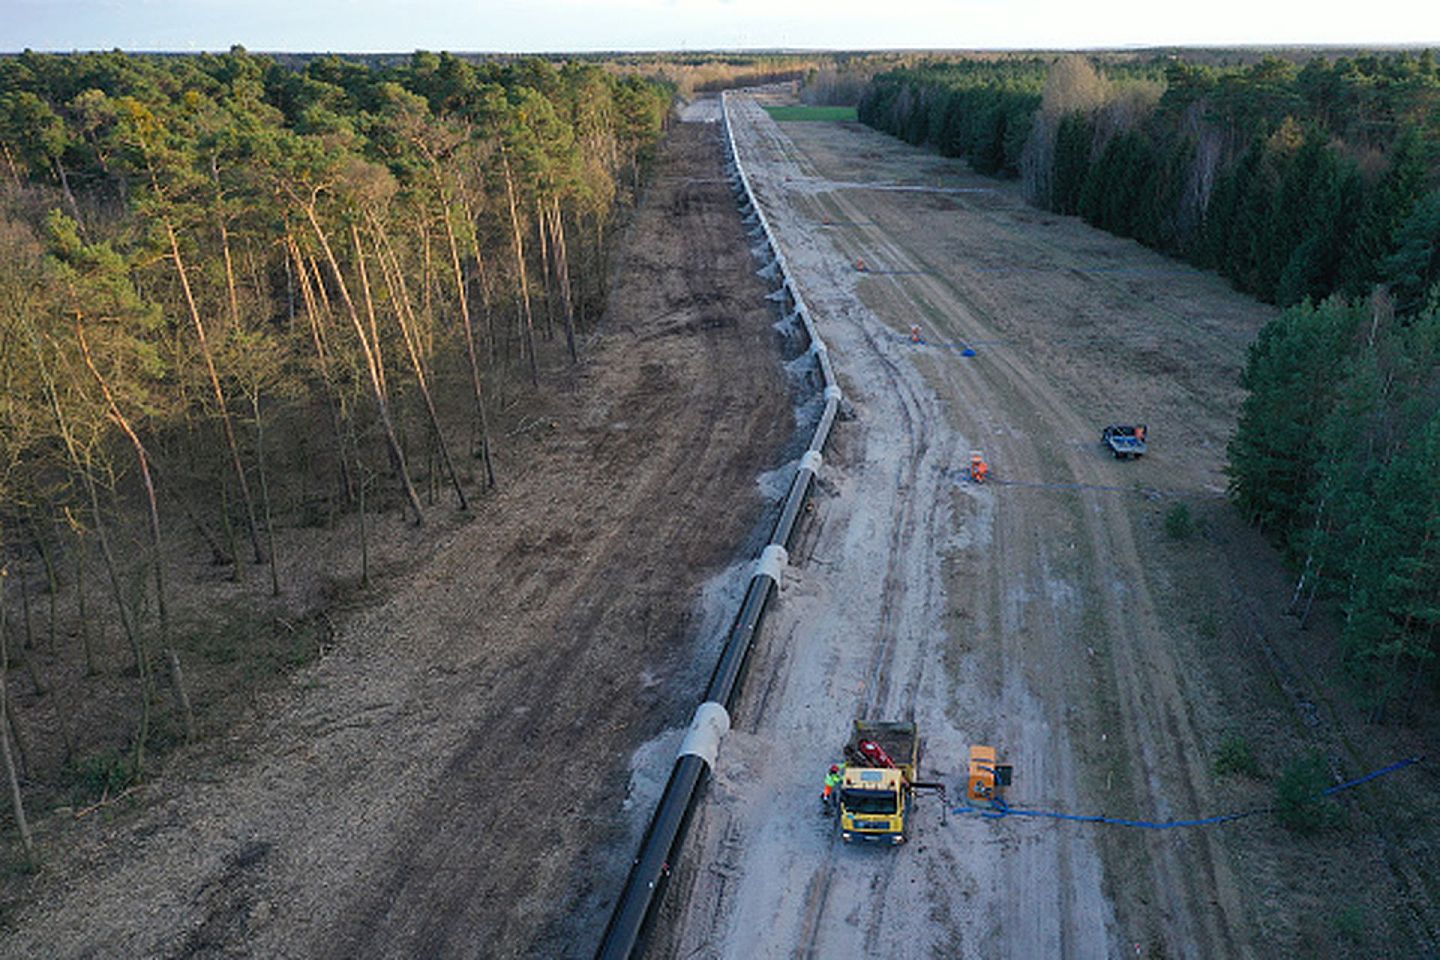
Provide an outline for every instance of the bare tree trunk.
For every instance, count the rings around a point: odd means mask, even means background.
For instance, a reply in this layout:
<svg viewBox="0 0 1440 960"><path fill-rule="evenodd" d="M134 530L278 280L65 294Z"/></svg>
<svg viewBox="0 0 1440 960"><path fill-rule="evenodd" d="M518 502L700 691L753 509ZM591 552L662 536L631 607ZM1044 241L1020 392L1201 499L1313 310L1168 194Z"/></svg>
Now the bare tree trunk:
<svg viewBox="0 0 1440 960"><path fill-rule="evenodd" d="M325 390L326 402L331 414L333 435L336 443L338 468L340 476L342 500L347 505L354 501L354 481L351 475L348 455L344 449L343 419L333 378L330 369L330 363L321 328L319 309L315 293L311 286L312 280L310 270L292 235L286 237L304 302ZM320 282L316 276L314 282Z"/></svg>
<svg viewBox="0 0 1440 960"><path fill-rule="evenodd" d="M486 271L484 258L478 240L478 222L468 197L461 195L467 219L470 226L468 233L471 243L471 252L475 259L479 277L482 313L485 322L488 360L488 368L493 371L496 363L496 337L493 314L490 301L490 287ZM495 485L492 478L490 485ZM488 454L488 443L485 450Z"/></svg>
<svg viewBox="0 0 1440 960"><path fill-rule="evenodd" d="M163 542L160 528L157 499L149 466L149 458L142 442L118 407L108 385L94 363L81 324L77 317L76 330L84 361L99 385L108 407L110 419L121 429L133 446L144 484L149 515L149 524L154 554L153 573L155 583L162 648L167 658L173 692L182 717L187 742L193 742L196 732L193 712L184 684L179 655L172 645L163 570Z"/></svg>
<svg viewBox="0 0 1440 960"><path fill-rule="evenodd" d="M368 481L365 475L364 466L359 459L358 443L354 436L352 423L349 433L352 448L356 457L356 473L358 480L358 503L360 534L361 566L360 586L366 589L369 585L369 562L368 519L366 504L366 492Z"/></svg>
<svg viewBox="0 0 1440 960"><path fill-rule="evenodd" d="M246 511L248 529L256 564L264 561L253 502L223 390L209 345L204 326L195 301L178 244L178 238L172 224L167 218L164 223L182 289L196 333L221 420L225 439ZM237 577L241 565L236 557Z"/></svg>
<svg viewBox="0 0 1440 960"><path fill-rule="evenodd" d="M403 450L400 445L391 415L389 403L381 384L375 355L346 283L312 203L303 207L333 274L365 357L371 388L386 439L392 466L401 484L407 500L415 516L416 525L423 524L423 511L406 466Z"/></svg>
<svg viewBox="0 0 1440 960"><path fill-rule="evenodd" d="M227 287L228 303L232 329L238 329L240 322L237 285L235 277L228 227L222 216L218 222Z"/></svg>
<svg viewBox="0 0 1440 960"><path fill-rule="evenodd" d="M94 465L89 451L82 453L76 442L60 402L55 380L46 361L38 335L32 330L30 334L31 346L47 400L69 459L87 494L97 538L112 588L123 630L132 647L140 692L139 702L140 712L135 738L133 765L137 773L143 769L145 745L148 739L150 701L150 682L148 662L143 643L127 605L116 562L107 535L93 472ZM23 747L16 728L16 747L21 750L23 767ZM0 618L4 607L0 606Z"/></svg>
<svg viewBox="0 0 1440 960"><path fill-rule="evenodd" d="M48 548L37 524L27 517L26 524L46 574L46 590L48 599L47 620L47 650L55 656L58 613L57 606L60 586L57 573ZM54 710L66 762L73 758L75 751L74 737L67 719L67 712L61 704L61 691L59 687L51 688L46 685L52 709ZM31 666L31 677L38 677L38 667ZM27 664L31 664L32 658L27 657ZM29 612L27 603L27 630ZM22 578L22 587L27 584Z"/></svg>
<svg viewBox="0 0 1440 960"><path fill-rule="evenodd" d="M233 564L235 560L235 547L232 536L226 538L231 542L228 549L222 545L215 532L209 528L180 485L173 483L163 486L173 503L178 506L190 524L212 552L212 562L217 566ZM151 467L163 476L167 469L166 465L156 461L152 454ZM227 531L231 527L227 521Z"/></svg>
<svg viewBox="0 0 1440 960"><path fill-rule="evenodd" d="M552 198L552 204L550 220L554 238L553 248L555 255L558 280L562 301L567 345L573 365L578 360L575 331L574 307L570 281L568 255L563 222L560 211L558 198Z"/></svg>
<svg viewBox="0 0 1440 960"><path fill-rule="evenodd" d="M151 693L151 679L149 658L132 610L127 602L118 566L105 527L96 483L90 473L91 465L88 460L80 465L92 512L92 516L122 627L130 643L140 687L140 716L137 723L133 764L137 773L143 769L145 747L148 739Z"/></svg>
<svg viewBox="0 0 1440 960"><path fill-rule="evenodd" d="M269 560L272 596L279 596L281 592L278 577L272 511L265 461L264 436L259 387L255 386L250 393L250 401L255 424L255 443L258 474L267 540L267 553Z"/></svg>
<svg viewBox="0 0 1440 960"><path fill-rule="evenodd" d="M53 164L65 196L73 214L78 228L83 236L85 232L83 223L76 199L70 187L67 174L63 165L58 157L53 159Z"/></svg>
<svg viewBox="0 0 1440 960"><path fill-rule="evenodd" d="M485 469L487 487L493 489L496 483L490 446L488 417L485 404L481 377L475 345L475 336L468 295L452 221L452 211L448 196L444 189L438 165L432 159L432 168L442 200L442 210L465 338L466 354L475 408L476 423L478 427L479 452Z"/></svg>
<svg viewBox="0 0 1440 960"><path fill-rule="evenodd" d="M546 208L537 195L535 206L535 223L540 250L539 252L544 286L545 314L545 327L544 340L549 341L554 339L553 272L547 227Z"/></svg>
<svg viewBox="0 0 1440 960"><path fill-rule="evenodd" d="M598 213L594 216L595 232L595 267L594 274L596 282L596 301L603 304L608 296L608 279L604 254L605 247L604 234L604 218Z"/></svg>
<svg viewBox="0 0 1440 960"><path fill-rule="evenodd" d="M47 648L52 655L55 654L58 616L57 607L60 585L57 571L49 548L40 532L39 526L31 520L26 521L46 575L47 607L47 625L46 630Z"/></svg>
<svg viewBox="0 0 1440 960"><path fill-rule="evenodd" d="M231 556L238 559L240 547L237 538L236 528L231 516L229 486L222 475L218 487L221 509L220 514L223 532ZM239 582L241 578L241 564L237 562L232 566L231 578L232 582Z"/></svg>
<svg viewBox="0 0 1440 960"><path fill-rule="evenodd" d="M28 582L22 569L20 577L20 590L24 632L23 650L33 651L35 647L33 635L32 615L29 600ZM35 665L35 657L28 652L23 659L36 696L43 697L48 691Z"/></svg>
<svg viewBox="0 0 1440 960"><path fill-rule="evenodd" d="M255 254L255 248L253 240L246 242L246 259L249 270L253 298L258 300L267 299L266 285L262 282L259 268Z"/></svg>
<svg viewBox="0 0 1440 960"><path fill-rule="evenodd" d="M523 240L518 218L518 212L513 179L503 145L501 149L502 163L507 191L512 229L513 245L519 280L532 385L538 387L538 359L536 353L533 316L530 302L528 276L525 264Z"/></svg>
<svg viewBox="0 0 1440 960"><path fill-rule="evenodd" d="M17 165L11 152L7 144L0 143L0 152L3 156L12 178L13 185L17 188L22 187L22 182Z"/></svg>
<svg viewBox="0 0 1440 960"><path fill-rule="evenodd" d="M212 154L211 159L211 172L215 187L214 201L216 212L216 219L221 243L227 288L230 317L232 329L238 328L240 323L237 288L234 272L227 221L222 209L224 195L220 180L218 158Z"/></svg>
<svg viewBox="0 0 1440 960"><path fill-rule="evenodd" d="M432 244L429 230L422 219L420 225L420 233L422 245L422 311L427 318L433 318L433 300L435 283Z"/></svg>
<svg viewBox="0 0 1440 960"><path fill-rule="evenodd" d="M95 676L98 672L95 664L88 616L85 574L84 540L77 534L76 548L74 554L78 625L79 637L85 664L85 676Z"/></svg>
<svg viewBox="0 0 1440 960"><path fill-rule="evenodd" d="M34 856L34 844L25 813L17 770L6 723L0 722L0 758L3 762L18 832L27 858ZM0 720L8 717L10 708L7 683L7 664L8 656L6 632L3 614L0 614ZM4 585L8 570L0 568L0 612L4 606Z"/></svg>
<svg viewBox="0 0 1440 960"><path fill-rule="evenodd" d="M376 255L386 275L385 281L396 308L394 312L412 367L443 464L450 478L461 510L468 510L468 502L447 446L429 385L424 363L419 351L413 315L410 311L408 293L404 288L398 260L391 249L392 261L387 272L383 254L379 245L385 234L372 217L372 231L378 231L379 238L372 232L372 240L376 247ZM358 230L353 226L357 248L359 244ZM392 284L391 277L397 278Z"/></svg>
<svg viewBox="0 0 1440 960"><path fill-rule="evenodd" d="M388 381L380 346L381 341L377 316L374 306L364 254L360 241L357 227L352 223L351 228L357 264L357 269L364 300L369 328L371 348L374 352L374 365L380 391L388 397Z"/></svg>
<svg viewBox="0 0 1440 960"><path fill-rule="evenodd" d="M31 767L29 758L31 753L27 738L24 733L15 708L13 699L7 696L4 706L4 715L0 719L0 728L7 729L14 746L18 768L22 778L29 778Z"/></svg>

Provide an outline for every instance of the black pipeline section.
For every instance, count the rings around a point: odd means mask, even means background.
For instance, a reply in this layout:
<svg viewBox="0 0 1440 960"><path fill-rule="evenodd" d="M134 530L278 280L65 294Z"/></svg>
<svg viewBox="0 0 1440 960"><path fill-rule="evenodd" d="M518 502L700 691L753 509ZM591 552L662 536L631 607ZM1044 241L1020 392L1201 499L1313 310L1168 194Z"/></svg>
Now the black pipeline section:
<svg viewBox="0 0 1440 960"><path fill-rule="evenodd" d="M783 255L753 191L736 148L730 124L729 94L722 94L722 127L737 197L757 238L764 238L760 250L770 258L781 286L782 306L794 305L794 315L802 321L823 380L824 410L787 495L767 546L763 549L712 676L679 753L596 954L597 960L620 960L642 953L703 786L708 781L721 738L729 727L729 711L740 684L752 644L787 561L787 552L820 466L821 455L838 412L842 396L826 348L793 281ZM752 102L745 108L758 109Z"/></svg>

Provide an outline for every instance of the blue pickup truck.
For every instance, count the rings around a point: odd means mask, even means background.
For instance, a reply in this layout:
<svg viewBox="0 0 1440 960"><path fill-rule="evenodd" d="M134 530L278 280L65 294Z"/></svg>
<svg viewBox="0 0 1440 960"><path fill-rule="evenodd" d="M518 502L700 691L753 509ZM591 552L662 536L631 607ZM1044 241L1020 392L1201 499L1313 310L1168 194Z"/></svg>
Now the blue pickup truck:
<svg viewBox="0 0 1440 960"><path fill-rule="evenodd" d="M1135 425L1110 425L1103 429L1100 442L1119 460L1139 458L1146 453L1146 427L1143 423Z"/></svg>

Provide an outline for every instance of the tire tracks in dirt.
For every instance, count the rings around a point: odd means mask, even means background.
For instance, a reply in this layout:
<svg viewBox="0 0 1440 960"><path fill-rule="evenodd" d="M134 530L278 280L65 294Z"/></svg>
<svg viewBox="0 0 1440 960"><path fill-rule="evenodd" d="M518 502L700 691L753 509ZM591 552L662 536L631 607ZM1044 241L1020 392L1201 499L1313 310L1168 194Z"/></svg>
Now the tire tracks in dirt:
<svg viewBox="0 0 1440 960"><path fill-rule="evenodd" d="M1093 491L1081 491L1083 527L1096 568L1090 589L1112 599L1102 604L1110 678L1118 693L1121 732L1131 740L1144 780L1132 787L1140 815L1170 816L1176 808L1189 815L1203 808L1198 784L1208 780L1203 747L1195 732L1178 682L1179 670L1169 653L1128 514L1100 500ZM1222 867L1208 835L1194 839L1167 836L1144 839L1155 890L1175 894L1172 907L1147 921L1147 939L1159 938L1173 954L1199 957L1236 955L1238 944L1230 917L1243 914L1228 871ZM879 249L876 260L899 266L906 278L890 282L893 297L932 317L941 334L964 340L996 337L999 328L955 284L948 284L940 267L892 240L898 233L893 204L843 211L855 220L867 213L883 230L859 232L859 247ZM972 370L990 395L1005 398L1005 409L1011 416L1049 425L1049 445L1064 461L1059 481L1101 486L1108 477L1100 470L1101 458L1080 453L1065 437L1080 437L1093 430L1051 384L1012 353L992 350L986 354L995 366L973 365ZM1000 452L1007 458L1018 451L1008 444ZM1207 909L1213 897L1220 899L1220 909Z"/></svg>
<svg viewBox="0 0 1440 960"><path fill-rule="evenodd" d="M1126 255L1122 242L1067 225L1032 237L1021 212L996 212L992 196L945 195L948 227L934 217L925 193L866 190L866 177L892 182L896 164L940 162L860 132L800 136L800 146L744 100L753 179L860 414L839 436L862 455L839 461L836 500L825 502L826 530L815 551L835 565L797 572L785 588L786 679L768 690L752 751L739 744L738 776L721 775L714 804L746 844L721 902L708 912L709 955L829 955L906 943L899 956L1111 956L1136 944L1171 957L1241 956L1252 949L1251 927L1222 850L1209 836L1099 834L1029 823L965 821L945 831L921 816L919 841L897 858L821 843L811 830L744 807L749 796L805 795L788 763L820 769L842 735L844 704L869 714L913 706L933 756L958 773L967 743L994 742L1014 764L1027 806L1185 815L1205 808L1208 754L1187 702L1191 691L1151 584L1131 501L1102 489L1168 470L1166 487L1212 493L1223 429L1201 415L1229 407L1228 385L1213 386L1245 334L1222 320L1179 327L1194 312L1139 282L1125 283L1062 271L1018 280L968 267L965 250L991 260L1102 261ZM1099 288L1104 305L1095 316L1143 358L1181 342L1205 372L1177 385L1138 369L1109 402L1162 408L1175 423L1173 446L1212 450L1192 462L1155 456L1123 474L1101 457L1092 438L1109 409L1090 354L1104 338L1081 307ZM960 449L984 448L1001 477L1074 485L974 489L957 483ZM1022 347L983 350L977 360L905 343L911 317L937 342L1018 342ZM1078 326L1081 339L1053 338L1031 313ZM859 586L864 567L880 575L878 593ZM1151 302L1166 315L1157 328L1143 318ZM938 875L923 864L926 852L950 866ZM895 273L856 272L859 258ZM922 883L918 906L898 897ZM962 223L978 237L945 233ZM681 930L671 945L696 944ZM917 431L926 448L911 459ZM757 671L776 657L762 650ZM1064 246L1079 237L1083 255ZM1212 361L1205 347L1223 340Z"/></svg>
<svg viewBox="0 0 1440 960"><path fill-rule="evenodd" d="M923 538L922 532L939 529L937 507L943 500L920 488L919 471L936 467L930 460L934 417L933 402L890 356L882 349L873 326L862 323L857 327L872 358L876 360L885 380L872 388L891 394L899 417L891 417L886 427L903 438L898 483L894 491L884 576L879 595L878 636L867 673L866 692L857 719L915 719L917 696L929 660L930 632L907 630L903 621L906 600L916 589L908 544ZM834 840L807 887L799 956L824 957L820 936L830 902L831 882L845 848ZM886 938L885 899L879 896L863 925L863 947L868 955L882 955L892 949ZM869 880L870 890L886 890L894 883L895 858L886 858ZM773 138L771 153L798 167L803 162L785 139ZM892 687L897 669L897 653L904 649L898 694ZM932 578L920 577L922 591L934 583ZM933 595L921 607L933 605Z"/></svg>
<svg viewBox="0 0 1440 960"><path fill-rule="evenodd" d="M803 783L788 775L782 788L786 810L812 809L816 790L805 767L834 754L855 716L910 713L927 675L927 650L940 619L936 594L913 586L938 579L938 551L924 548L948 529L941 465L953 455L953 437L937 445L929 429L937 419L933 401L913 372L890 358L888 346L878 339L863 347L871 370L862 384L845 383L859 415L840 430L825 470L837 493L819 505L825 516L811 554L829 560L813 580L806 564L791 568L752 671L768 672L783 660L786 675L774 697L766 690L767 715L750 722L753 699L743 696L738 718L757 731L754 744L731 734L717 778L719 801L700 813L698 833L707 834L710 817L724 824L723 834L744 836L745 854L726 861L726 871L750 872L750 860L772 832L795 835L815 852L807 861L791 861L772 903L756 903L740 885L699 880L689 892L689 903L704 904L705 918L660 949L673 955L828 956L848 952L834 932L853 929L855 949L884 941L885 924L856 915L856 904L865 892L898 884L895 858L880 854L866 871L850 874L831 827L807 818L758 824L751 810L736 809L729 795L739 776L755 772L769 753L767 768L803 774ZM824 716L777 726L767 704L816 696ZM821 297L807 285L805 298L823 315L854 309L853 298L832 293L845 285L837 275ZM736 918L757 910L763 915L755 925L745 921L741 943L725 943ZM799 608L816 604L829 608L829 617L809 618ZM864 325L852 319L850 336L860 337ZM837 572L843 583L833 590L825 581ZM851 559L862 552L874 562L858 564Z"/></svg>
<svg viewBox="0 0 1440 960"><path fill-rule="evenodd" d="M1209 780L1203 746L1194 730L1178 680L1179 668L1169 654L1128 515L1088 490L1081 493L1083 528L1096 569L1090 588L1098 595L1111 594L1110 602L1101 603L1110 676L1119 694L1120 732L1138 753L1143 781L1132 786L1137 815L1159 818L1195 814L1204 809L1198 785ZM1236 955L1237 945L1228 914L1242 912L1229 873L1220 873L1210 837L1201 833L1196 839L1167 836L1144 839L1156 890L1184 892L1146 933L1163 938L1170 952L1199 957ZM995 374L976 364L979 379L997 396L1004 396L1000 380L1014 387L1018 397L1005 396L1010 414L1050 424L1050 447L1060 449L1064 471L1059 481L1097 486L1109 478L1099 467L1106 461L1094 455L1084 455L1062 438L1082 436L1092 429L1042 376L1010 354L993 353ZM915 274L892 287L901 301L918 299L910 288L918 288L923 298L942 309L927 311L940 317L940 330L956 337L978 339L995 335L995 326L956 288L947 286L925 261L882 236L869 234L865 237ZM1205 909L1213 892L1222 900L1222 910ZM883 223L883 211L871 213ZM944 309L948 302L964 309ZM1193 858L1182 864L1182 854Z"/></svg>

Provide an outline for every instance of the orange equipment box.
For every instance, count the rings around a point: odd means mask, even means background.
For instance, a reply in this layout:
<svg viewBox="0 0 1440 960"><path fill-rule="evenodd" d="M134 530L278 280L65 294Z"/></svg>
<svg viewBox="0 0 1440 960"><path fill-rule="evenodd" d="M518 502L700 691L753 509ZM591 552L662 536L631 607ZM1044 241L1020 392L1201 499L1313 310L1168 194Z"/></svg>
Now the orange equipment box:
<svg viewBox="0 0 1440 960"><path fill-rule="evenodd" d="M967 795L970 800L989 801L995 797L997 755L993 747L976 745L970 748L969 764L967 780Z"/></svg>

